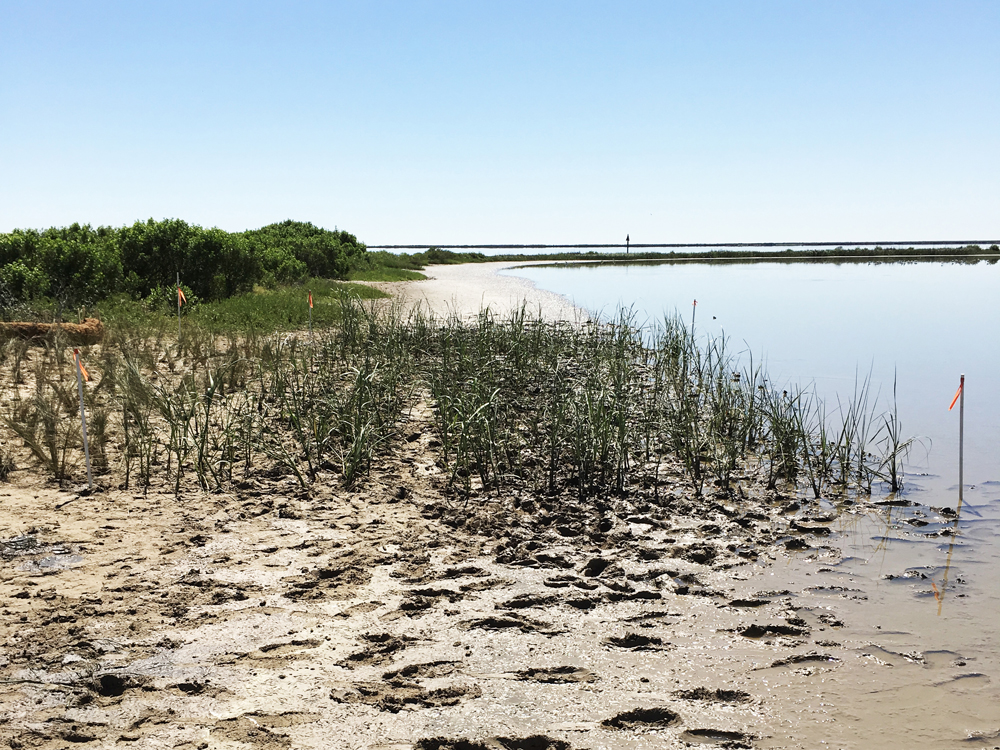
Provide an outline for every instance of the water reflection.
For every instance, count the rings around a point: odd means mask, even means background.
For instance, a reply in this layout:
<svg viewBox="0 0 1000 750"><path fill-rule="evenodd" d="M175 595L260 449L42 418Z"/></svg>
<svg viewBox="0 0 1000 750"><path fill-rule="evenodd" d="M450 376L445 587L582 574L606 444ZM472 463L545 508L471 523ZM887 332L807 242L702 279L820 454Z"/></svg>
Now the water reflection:
<svg viewBox="0 0 1000 750"><path fill-rule="evenodd" d="M959 524L963 507L963 494L960 486L959 490L958 501L951 538L946 557L945 567L940 589L932 579L931 584L938 606L937 609L937 616L941 615L943 605L948 586L949 577L956 540L960 532L959 528Z"/></svg>

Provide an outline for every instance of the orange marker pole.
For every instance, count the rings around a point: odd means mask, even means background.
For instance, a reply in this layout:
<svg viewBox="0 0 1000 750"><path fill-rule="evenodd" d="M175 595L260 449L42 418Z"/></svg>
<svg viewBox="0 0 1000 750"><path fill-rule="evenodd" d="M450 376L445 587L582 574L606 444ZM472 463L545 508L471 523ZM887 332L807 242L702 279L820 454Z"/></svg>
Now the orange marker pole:
<svg viewBox="0 0 1000 750"><path fill-rule="evenodd" d="M959 447L959 489L958 510L961 510L963 499L964 449L964 386L965 376L963 372L961 376L960 387L960 424Z"/></svg>
<svg viewBox="0 0 1000 750"><path fill-rule="evenodd" d="M178 354L180 350L181 332L181 297L179 275L179 271L176 276L177 296L177 307L178 329Z"/></svg>
<svg viewBox="0 0 1000 750"><path fill-rule="evenodd" d="M311 343L313 337L312 324L312 320L313 300L311 290L309 290L308 293L309 320L309 329Z"/></svg>
<svg viewBox="0 0 1000 750"><path fill-rule="evenodd" d="M959 388L954 397L949 407L949 411L953 409L957 400L960 404L960 423L959 446L959 495L958 506L960 511L963 500L964 464L964 389L965 375L962 373Z"/></svg>
<svg viewBox="0 0 1000 750"><path fill-rule="evenodd" d="M93 482L85 411L83 385L82 385L85 369L80 358L78 349L74 349L74 357L80 404L82 431L88 482L88 487L93 491ZM89 373L86 378L89 380Z"/></svg>

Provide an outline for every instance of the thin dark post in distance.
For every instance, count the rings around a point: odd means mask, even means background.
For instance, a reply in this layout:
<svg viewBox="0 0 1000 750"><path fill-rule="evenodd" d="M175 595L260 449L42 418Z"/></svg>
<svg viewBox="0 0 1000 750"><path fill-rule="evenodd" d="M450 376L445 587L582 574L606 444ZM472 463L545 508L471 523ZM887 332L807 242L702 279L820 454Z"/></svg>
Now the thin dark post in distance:
<svg viewBox="0 0 1000 750"><path fill-rule="evenodd" d="M627 233L626 240L626 254L629 254L630 237Z"/></svg>

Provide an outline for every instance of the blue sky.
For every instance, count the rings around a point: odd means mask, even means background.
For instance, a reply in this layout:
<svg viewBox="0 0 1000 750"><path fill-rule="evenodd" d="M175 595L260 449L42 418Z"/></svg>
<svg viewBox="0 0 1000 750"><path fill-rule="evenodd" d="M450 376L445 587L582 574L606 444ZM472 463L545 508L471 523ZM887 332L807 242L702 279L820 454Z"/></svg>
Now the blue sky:
<svg viewBox="0 0 1000 750"><path fill-rule="evenodd" d="M705 2L258 2L60 2L0 0L0 230L80 223L119 225L146 218L178 217L197 224L239 231L290 217L351 231L370 244L537 242L656 242L996 239L1000 228L1000 2Z"/></svg>

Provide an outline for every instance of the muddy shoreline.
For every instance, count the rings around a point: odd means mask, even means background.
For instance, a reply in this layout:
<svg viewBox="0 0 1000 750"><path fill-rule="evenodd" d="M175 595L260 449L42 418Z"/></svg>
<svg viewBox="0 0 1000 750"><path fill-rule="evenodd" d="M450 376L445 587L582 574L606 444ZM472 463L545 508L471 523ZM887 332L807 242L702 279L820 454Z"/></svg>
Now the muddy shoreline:
<svg viewBox="0 0 1000 750"><path fill-rule="evenodd" d="M992 747L1000 745L996 655L952 651L909 621L908 601L927 601L928 586L904 568L865 578L840 541L851 534L871 535L866 519L884 517L887 508L870 504L840 506L767 492L747 481L739 498L710 490L698 503L680 478L624 495L579 504L570 492L551 497L485 495L462 501L450 495L435 457L432 414L425 402L408 411L401 450L373 466L371 478L351 492L322 472L306 491L289 478L255 478L226 494L102 491L91 496L56 489L21 472L0 488L0 740L13 748L111 747L174 748L487 748L856 747ZM920 531L948 540L948 512L915 507L895 510L898 519L922 517ZM410 282L406 297L456 306L456 299L419 291L421 282ZM485 277L467 282L464 303L480 305Z"/></svg>

